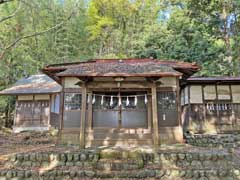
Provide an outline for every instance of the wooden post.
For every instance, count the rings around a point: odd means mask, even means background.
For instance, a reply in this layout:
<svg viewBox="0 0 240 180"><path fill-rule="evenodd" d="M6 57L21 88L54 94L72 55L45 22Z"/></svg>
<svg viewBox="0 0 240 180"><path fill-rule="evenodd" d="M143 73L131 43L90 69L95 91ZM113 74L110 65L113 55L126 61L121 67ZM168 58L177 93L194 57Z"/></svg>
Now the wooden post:
<svg viewBox="0 0 240 180"><path fill-rule="evenodd" d="M85 129L86 113L86 100L87 94L86 85L84 82L81 87L82 87L82 94L81 109L81 114L80 125L81 123L80 130L80 146L81 148L85 148Z"/></svg>
<svg viewBox="0 0 240 180"><path fill-rule="evenodd" d="M191 108L192 110L191 105L191 99L190 95L192 95L190 93L191 87L189 84L187 88L188 88L188 93L187 91L188 95L188 119L187 126L189 130L189 127L192 122L192 112Z"/></svg>
<svg viewBox="0 0 240 180"><path fill-rule="evenodd" d="M18 104L18 97L17 95L16 100L14 112L14 120L13 125L16 126L17 124L17 120L18 122L17 118L17 114Z"/></svg>
<svg viewBox="0 0 240 180"><path fill-rule="evenodd" d="M122 122L121 124L122 118L122 112L121 114L122 110L122 105L118 105L118 128L120 129L122 126ZM118 102L120 97L121 99L121 95L120 90L119 88L118 97ZM121 100L122 102L122 99Z"/></svg>
<svg viewBox="0 0 240 180"><path fill-rule="evenodd" d="M234 126L237 125L237 120L234 108L233 99L232 89L231 85L229 85L230 97L231 111L231 117L229 117L234 119L232 120L231 118L232 121L232 125L231 123L232 127L232 130L234 130Z"/></svg>
<svg viewBox="0 0 240 180"><path fill-rule="evenodd" d="M158 148L159 144L159 140L158 127L158 120L157 105L157 93L156 84L154 83L151 89L152 93L152 110L153 126L153 134L154 148Z"/></svg>
<svg viewBox="0 0 240 180"><path fill-rule="evenodd" d="M51 127L50 123L51 125L50 121L51 123L51 116L52 106L51 108L52 103L52 99L53 99L55 104L55 99L53 98L53 94L50 94L49 97L50 97L49 100L49 110L48 123L48 127Z"/></svg>
<svg viewBox="0 0 240 180"><path fill-rule="evenodd" d="M92 90L89 94L89 98L88 109L88 131L90 132L92 130L93 124L92 120L93 114L92 116L93 111L92 98L92 93L93 95Z"/></svg>
<svg viewBox="0 0 240 180"><path fill-rule="evenodd" d="M35 95L33 95L33 101L32 99L33 106L34 107L30 109L31 113L31 124L33 124L33 122L35 111L36 104ZM39 124L41 127L41 123L42 111L42 106L40 107L41 109L41 113L39 121L40 119Z"/></svg>
<svg viewBox="0 0 240 180"><path fill-rule="evenodd" d="M152 129L152 108L151 104L152 102L151 97L148 96L147 99L148 97L147 110L147 115L148 125L148 129L151 133ZM148 90L147 94L151 94Z"/></svg>
<svg viewBox="0 0 240 180"><path fill-rule="evenodd" d="M181 127L182 127L182 123L181 112L181 99L180 88L179 77L176 77L176 87L177 85L176 92L176 98L177 110L177 114L178 118L177 116L178 121L178 125Z"/></svg>
<svg viewBox="0 0 240 180"><path fill-rule="evenodd" d="M202 100L203 104L202 102L203 106L203 118L202 123L204 123L205 124L207 120L206 119L207 116L206 115L207 113L206 104L204 92L204 86L203 85L201 86L202 90Z"/></svg>
<svg viewBox="0 0 240 180"><path fill-rule="evenodd" d="M60 127L60 130L62 130L64 126L63 124L64 112L64 93L62 89L62 92L60 94L60 104L59 117L60 125L59 123Z"/></svg>
<svg viewBox="0 0 240 180"><path fill-rule="evenodd" d="M220 122L220 117L218 105L219 103L218 95L218 91L217 84L215 84L216 97L215 104L216 102L217 116L217 122L218 120L217 124L221 123Z"/></svg>
<svg viewBox="0 0 240 180"><path fill-rule="evenodd" d="M60 103L59 116L59 120L60 124L59 125L61 131L63 128L63 120L64 116L63 118L64 114L64 93L65 89L63 88L65 88L65 84L63 83L65 83L64 78L61 78L62 92L61 90L60 97Z"/></svg>

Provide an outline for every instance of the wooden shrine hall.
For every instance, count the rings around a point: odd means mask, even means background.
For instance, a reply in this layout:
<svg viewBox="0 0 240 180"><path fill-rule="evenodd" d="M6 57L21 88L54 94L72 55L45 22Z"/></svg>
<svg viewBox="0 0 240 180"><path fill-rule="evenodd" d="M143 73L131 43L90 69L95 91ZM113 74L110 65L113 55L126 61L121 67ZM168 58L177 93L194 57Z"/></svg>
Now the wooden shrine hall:
<svg viewBox="0 0 240 180"><path fill-rule="evenodd" d="M83 147L108 146L133 146L152 145L156 147L163 143L170 143L183 142L183 132L191 129L191 122L202 124L207 118L214 126L219 123L218 119L222 117L219 113L223 112L225 116L224 122L229 123L227 118L231 118L231 122L238 123L238 119L240 110L230 111L230 106L233 110L233 103L237 104L239 100L238 95L240 92L240 78L223 81L223 78L213 80L201 79L194 79L192 75L200 70L200 66L194 63L178 61L167 61L152 59L95 59L90 61L48 65L41 70L50 79L62 88L55 91L45 91L41 97L48 101L48 105L50 114L47 126L56 128L60 130L60 138L62 142L73 144L79 144ZM0 92L0 95L17 95L17 99L16 108L19 104L28 103L35 99L38 103L40 91L35 91L35 96L26 90L34 83L35 85L37 81L31 82L27 85L16 88L16 85ZM26 112L18 108L15 116L16 126L26 129L30 126L28 123L20 123L27 120L23 118L19 121L19 116L23 117ZM34 130L34 126L39 127L38 123L34 125L35 119L31 118L31 130ZM199 133L206 131L205 126L201 126L195 131ZM38 105L29 105L29 107L34 112ZM223 128L218 128L217 134L225 129ZM10 93L11 88L15 88L14 93ZM220 107L219 103L223 104L220 111ZM215 86L216 92L211 88ZM40 89L37 85L33 88ZM219 110L211 110L218 107ZM24 93L20 90L25 89ZM232 123L231 127L236 126ZM226 112L222 109L226 108Z"/></svg>

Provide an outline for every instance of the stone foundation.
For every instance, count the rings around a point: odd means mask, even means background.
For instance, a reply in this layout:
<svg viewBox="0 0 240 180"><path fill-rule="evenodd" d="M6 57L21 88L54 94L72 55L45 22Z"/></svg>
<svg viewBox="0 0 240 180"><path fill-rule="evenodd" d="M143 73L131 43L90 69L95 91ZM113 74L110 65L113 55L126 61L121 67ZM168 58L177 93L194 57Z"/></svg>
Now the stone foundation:
<svg viewBox="0 0 240 180"><path fill-rule="evenodd" d="M186 143L196 146L205 147L224 147L229 148L236 147L240 147L240 134L202 134L187 134L186 132L185 137Z"/></svg>
<svg viewBox="0 0 240 180"><path fill-rule="evenodd" d="M17 180L24 179L32 180L39 179L64 179L79 179L84 178L88 179L95 178L103 178L142 179L150 178L173 179L204 179L208 180L227 179L240 179L240 166L233 160L237 158L232 152L214 149L216 150L205 150L200 152L195 150L193 152L189 151L176 151L172 152L166 151L160 151L156 153L150 152L131 151L105 150L84 150L76 152L60 152L25 153L17 154L10 157L6 163L4 168L0 169L0 180L11 179Z"/></svg>
<svg viewBox="0 0 240 180"><path fill-rule="evenodd" d="M47 131L51 128L50 127L46 126L38 126L40 127L36 126L32 127L27 127L13 126L13 132L16 133L22 132L25 131L37 131L42 132Z"/></svg>

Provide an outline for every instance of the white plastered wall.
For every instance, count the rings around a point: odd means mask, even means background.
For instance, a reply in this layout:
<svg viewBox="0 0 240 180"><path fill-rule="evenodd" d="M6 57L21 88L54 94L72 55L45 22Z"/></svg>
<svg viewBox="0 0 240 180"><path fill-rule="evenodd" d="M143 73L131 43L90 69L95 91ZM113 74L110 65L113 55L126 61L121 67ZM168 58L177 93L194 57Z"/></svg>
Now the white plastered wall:
<svg viewBox="0 0 240 180"><path fill-rule="evenodd" d="M232 95L232 99L233 103L240 103L240 85L231 85Z"/></svg>
<svg viewBox="0 0 240 180"><path fill-rule="evenodd" d="M231 99L230 93L230 89L228 85L217 85L218 99L224 100L228 100Z"/></svg>
<svg viewBox="0 0 240 180"><path fill-rule="evenodd" d="M177 82L176 77L163 77L160 79L161 85L160 83L160 87L175 87L176 89L177 85Z"/></svg>
<svg viewBox="0 0 240 180"><path fill-rule="evenodd" d="M216 87L213 85L207 85L203 88L204 90L204 98L207 100L215 100L216 98Z"/></svg>
<svg viewBox="0 0 240 180"><path fill-rule="evenodd" d="M203 103L202 96L202 87L197 85L193 85L191 86L190 87L190 103Z"/></svg>
<svg viewBox="0 0 240 180"><path fill-rule="evenodd" d="M74 77L65 77L64 80L64 87L67 88L80 88L78 87L80 86L75 84L78 83L80 80L78 78Z"/></svg>

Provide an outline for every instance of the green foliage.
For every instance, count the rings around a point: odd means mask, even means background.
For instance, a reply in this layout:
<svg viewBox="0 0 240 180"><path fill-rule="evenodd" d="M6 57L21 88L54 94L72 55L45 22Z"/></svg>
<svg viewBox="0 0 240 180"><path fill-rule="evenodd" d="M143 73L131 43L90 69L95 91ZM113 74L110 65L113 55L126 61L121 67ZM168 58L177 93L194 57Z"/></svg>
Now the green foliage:
<svg viewBox="0 0 240 180"><path fill-rule="evenodd" d="M197 62L203 67L199 74L202 75L238 75L239 71L240 35L239 31L240 27L239 19L240 11L240 1L234 0L163 0L84 0L70 0L66 1L50 0L38 0L28 1L14 0L0 5L0 89L3 89L14 83L18 79L29 74L35 74L46 64L76 61L94 58L116 58L139 57L152 57L160 59L169 59L184 60L190 62ZM0 109L7 109L11 101L0 96ZM21 39L14 43L19 38L46 30L52 27L56 27L40 35ZM1 20L5 17L10 17L5 20Z"/></svg>

